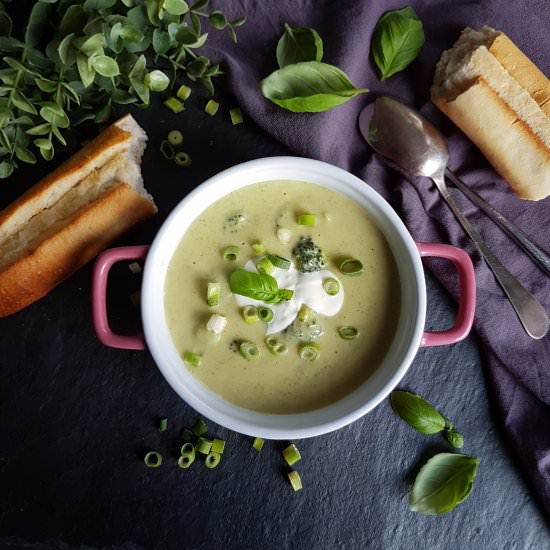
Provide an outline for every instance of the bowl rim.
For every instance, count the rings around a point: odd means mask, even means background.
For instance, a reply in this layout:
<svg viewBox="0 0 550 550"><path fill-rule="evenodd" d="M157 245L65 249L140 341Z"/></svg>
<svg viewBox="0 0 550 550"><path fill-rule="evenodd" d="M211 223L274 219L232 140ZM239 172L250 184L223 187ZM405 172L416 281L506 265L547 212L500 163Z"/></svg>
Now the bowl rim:
<svg viewBox="0 0 550 550"><path fill-rule="evenodd" d="M400 218L384 198L364 181L343 169L322 161L292 156L262 158L245 162L226 169L204 181L184 197L172 210L157 233L147 255L143 273L141 311L144 334L147 346L161 373L180 398L202 415L220 425L243 434L271 439L298 439L322 435L350 424L374 408L389 395L408 370L420 346L424 328L426 309L426 288L421 260L415 242ZM164 363L164 352L158 338L159 325L158 320L152 313L158 305L158 295L154 291L159 283L156 268L162 254L165 241L172 225L199 196L210 196L207 207L217 201L214 191L225 182L244 172L252 172L269 169L273 171L293 169L331 176L358 192L383 213L397 233L406 250L415 279L414 286L417 304L410 341L401 361L392 374L386 377L375 395L352 410L331 420L291 428L292 421L298 417L315 419L315 412L323 411L326 407L309 412L284 415L267 415L235 406L210 390L212 400L218 399L231 409L236 408L242 413L236 418L221 411L213 405L202 400L175 376L172 367ZM258 417L270 418L268 425L258 422ZM288 426L280 425L272 419L288 420ZM198 380L189 370L184 376ZM256 179L257 184L270 179ZM272 180L283 179L275 175ZM162 290L165 284L162 278ZM335 403L345 400L347 396Z"/></svg>

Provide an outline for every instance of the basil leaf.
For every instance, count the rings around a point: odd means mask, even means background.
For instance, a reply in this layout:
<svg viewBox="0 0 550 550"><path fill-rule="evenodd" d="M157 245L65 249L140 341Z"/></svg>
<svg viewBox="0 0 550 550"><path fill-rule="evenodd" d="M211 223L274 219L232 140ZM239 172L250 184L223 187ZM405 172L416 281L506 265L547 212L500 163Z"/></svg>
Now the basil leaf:
<svg viewBox="0 0 550 550"><path fill-rule="evenodd" d="M280 68L292 64L309 61L321 61L323 56L323 43L321 38L317 32L311 28L291 27L285 23L285 30L278 43L276 53L277 60Z"/></svg>
<svg viewBox="0 0 550 550"><path fill-rule="evenodd" d="M346 102L357 95L369 91L365 88L355 88L345 73L335 66L315 61L311 61L288 65L274 72L261 82L261 90L264 97L281 107L293 112L324 112Z"/></svg>
<svg viewBox="0 0 550 550"><path fill-rule="evenodd" d="M230 276L230 288L233 293L245 296L257 300L264 301L268 301L276 299L279 292L277 282L271 275L250 272L243 269L236 269Z"/></svg>
<svg viewBox="0 0 550 550"><path fill-rule="evenodd" d="M380 78L383 81L407 67L418 55L425 41L425 37L422 23L418 18L413 8L407 6L401 9L386 12L378 21L373 32L371 47L373 58L379 70Z"/></svg>
<svg viewBox="0 0 550 550"><path fill-rule="evenodd" d="M390 399L392 407L396 413L412 427L421 433L426 434L434 434L443 431L446 426L445 418L429 403L421 397L415 394L404 391L397 390L392 392Z"/></svg>
<svg viewBox="0 0 550 550"><path fill-rule="evenodd" d="M445 436L449 443L454 447L458 449L462 448L464 444L464 436L459 432L453 428L447 428L445 431Z"/></svg>
<svg viewBox="0 0 550 550"><path fill-rule="evenodd" d="M420 470L414 483L410 497L410 510L428 515L443 514L449 512L468 497L473 487L473 483L476 476L479 463L479 459L464 454L440 453L431 458Z"/></svg>

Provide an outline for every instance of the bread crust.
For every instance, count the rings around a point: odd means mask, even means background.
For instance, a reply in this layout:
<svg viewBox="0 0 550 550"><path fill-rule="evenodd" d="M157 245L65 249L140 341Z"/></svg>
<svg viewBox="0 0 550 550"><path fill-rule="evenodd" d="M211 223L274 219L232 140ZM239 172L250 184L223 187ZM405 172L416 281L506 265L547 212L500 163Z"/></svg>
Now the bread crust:
<svg viewBox="0 0 550 550"><path fill-rule="evenodd" d="M17 260L0 273L0 318L12 314L24 308L45 295L66 278L94 257L114 240L139 222L155 214L157 209L152 202L138 193L127 184L122 182L85 208L76 213L61 230L42 242L33 251ZM89 156L94 154L93 147L77 153L75 160L70 159L69 169L77 169ZM102 147L111 140L125 138L122 134L110 130L108 135L98 142ZM42 182L40 188L46 183Z"/></svg>

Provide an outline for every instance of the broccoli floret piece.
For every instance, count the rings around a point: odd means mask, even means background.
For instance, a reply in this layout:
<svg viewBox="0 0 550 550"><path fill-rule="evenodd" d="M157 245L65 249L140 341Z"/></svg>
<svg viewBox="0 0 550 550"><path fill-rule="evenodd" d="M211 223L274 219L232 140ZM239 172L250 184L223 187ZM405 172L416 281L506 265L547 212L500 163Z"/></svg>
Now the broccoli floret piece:
<svg viewBox="0 0 550 550"><path fill-rule="evenodd" d="M308 273L322 270L326 267L327 263L322 251L313 241L310 237L301 237L292 252L296 262L297 269L301 272Z"/></svg>
<svg viewBox="0 0 550 550"><path fill-rule="evenodd" d="M287 335L304 342L310 342L319 339L324 333L320 318L316 312L304 304L301 308L293 322L283 331Z"/></svg>
<svg viewBox="0 0 550 550"><path fill-rule="evenodd" d="M224 225L224 230L231 233L235 233L245 225L248 223L248 215L244 210L240 210L230 214L225 218Z"/></svg>

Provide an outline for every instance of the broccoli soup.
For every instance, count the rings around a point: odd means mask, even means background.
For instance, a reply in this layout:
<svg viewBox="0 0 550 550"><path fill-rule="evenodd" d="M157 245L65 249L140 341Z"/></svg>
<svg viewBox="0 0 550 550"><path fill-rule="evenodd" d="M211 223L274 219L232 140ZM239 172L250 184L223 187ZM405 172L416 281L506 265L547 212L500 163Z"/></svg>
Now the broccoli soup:
<svg viewBox="0 0 550 550"><path fill-rule="evenodd" d="M381 362L391 344L397 326L400 303L400 287L396 264L388 243L364 208L340 193L309 183L293 181L271 181L246 186L223 197L200 214L186 232L169 265L165 285L165 308L168 326L175 345L188 369L210 389L228 401L245 408L265 413L284 414L303 412L327 405L350 393L366 380Z"/></svg>

